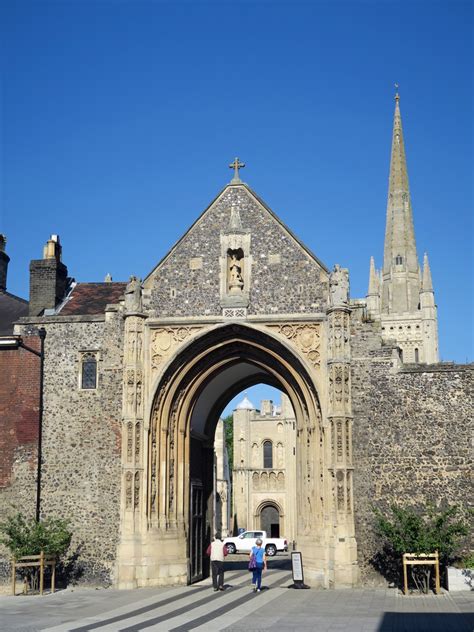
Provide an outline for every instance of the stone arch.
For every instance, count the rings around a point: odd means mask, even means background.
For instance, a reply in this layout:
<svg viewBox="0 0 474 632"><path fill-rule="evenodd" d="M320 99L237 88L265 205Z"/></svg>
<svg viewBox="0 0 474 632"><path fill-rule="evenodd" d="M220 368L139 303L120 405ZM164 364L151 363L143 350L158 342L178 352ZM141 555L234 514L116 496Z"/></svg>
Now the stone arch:
<svg viewBox="0 0 474 632"><path fill-rule="evenodd" d="M153 523L160 520L153 514L160 514L169 526L185 525L188 496L187 481L184 463L189 460L189 437L191 430L204 436L211 436L220 411L224 404L250 384L262 382L276 386L287 393L294 409L299 430L310 428L314 431L321 428L321 409L317 393L310 375L297 355L274 336L244 325L231 324L212 330L187 345L168 365L155 396L151 417L151 446L156 438L157 455L150 454L148 468L150 473L155 459L156 476L165 481L165 485L157 486L155 499L148 481L148 496L147 519ZM214 404L203 419L199 405L223 372L243 363L252 368L231 382L215 396Z"/></svg>
<svg viewBox="0 0 474 632"><path fill-rule="evenodd" d="M162 370L151 400L143 450L144 504L141 515L135 518L133 543L134 553L128 547L127 573L132 565L139 566L142 559L147 559L147 567L134 572L141 578L135 585L149 585L193 582L192 565L194 493L203 495L205 505L209 476L203 469L205 463L212 461L210 457L214 432L219 415L228 401L247 387L261 382L280 389L288 395L295 413L297 434L296 440L297 476L296 502L298 515L303 516L300 540L323 552L318 561L312 553L315 572L320 574L328 556L322 537L329 537L330 526L324 531L323 524L330 514L334 503L331 490L329 437L326 437L319 395L315 384L316 378L296 349L274 334L257 327L233 322L209 329L182 346ZM313 542L316 532L320 542ZM201 472L195 468L199 460ZM243 438L247 450L248 438Z"/></svg>
<svg viewBox="0 0 474 632"><path fill-rule="evenodd" d="M256 508L254 516L254 523L257 528L266 530L268 536L275 537L280 537L280 534L283 533L285 516L281 504L273 498L267 498L260 503ZM265 523L265 522L268 517L264 515L267 510L273 509L278 517L278 534L272 533L271 530L270 525Z"/></svg>

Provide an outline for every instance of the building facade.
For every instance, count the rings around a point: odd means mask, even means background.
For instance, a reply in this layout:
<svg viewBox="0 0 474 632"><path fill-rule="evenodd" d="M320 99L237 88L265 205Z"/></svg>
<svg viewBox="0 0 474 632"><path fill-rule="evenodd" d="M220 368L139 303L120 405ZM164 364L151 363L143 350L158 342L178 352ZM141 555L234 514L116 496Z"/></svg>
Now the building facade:
<svg viewBox="0 0 474 632"><path fill-rule="evenodd" d="M281 406L277 407L269 399L261 402L260 410L257 410L247 397L240 402L233 414L234 436L233 505L234 527L243 528L248 530L263 529L274 537L284 537L290 541L296 538L296 507L294 491L296 487L296 419L288 396L281 394Z"/></svg>
<svg viewBox="0 0 474 632"><path fill-rule="evenodd" d="M396 101L384 267L381 281L373 268L367 300L350 299L348 270L337 264L329 270L239 177L239 160L233 162L234 177L144 281L132 276L128 283L77 283L69 278L56 235L47 242L43 259L31 261L29 314L17 320L13 333L25 340L45 328L41 480L41 517L60 516L70 520L74 534L70 554L75 559L76 577L90 584L113 584L121 588L198 582L208 572L204 552L218 519L216 488L223 508L222 478L215 465L214 444L220 416L227 402L251 385L265 383L282 391L290 402L294 418L294 439L280 442L265 431L266 419L251 421L245 409L237 421L236 486L260 484L258 505L247 504L246 522L257 519L270 504L270 489L283 473L293 503L281 508L279 530L289 530L305 560L305 581L313 586L336 587L353 586L370 573L378 545L373 526L372 502L384 506L406 499L422 508L428 500L455 502L466 511L471 501L470 487L473 392L472 367L438 364L435 305L427 260L421 280L417 261L399 111ZM2 480L0 512L36 506L35 455L27 425L16 418L14 431L2 420ZM0 410L12 409L19 398L17 391L0 390ZM261 462L267 441L272 441L272 469ZM258 441L250 441L249 425L262 428ZM21 350L0 346L0 353L21 354ZM241 468L241 450L250 469ZM8 560L4 556L2 570L8 576ZM276 524L268 510L268 525Z"/></svg>

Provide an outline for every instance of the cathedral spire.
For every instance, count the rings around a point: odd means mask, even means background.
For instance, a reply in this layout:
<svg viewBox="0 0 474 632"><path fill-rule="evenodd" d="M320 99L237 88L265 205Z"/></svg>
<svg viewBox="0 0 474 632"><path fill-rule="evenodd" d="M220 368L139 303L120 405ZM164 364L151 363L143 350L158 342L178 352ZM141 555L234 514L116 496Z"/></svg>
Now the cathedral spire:
<svg viewBox="0 0 474 632"><path fill-rule="evenodd" d="M391 273L392 266L397 265L397 270L403 270L407 272L418 272L418 265L415 240L405 150L400 108L400 98L397 91L395 98L395 109L393 127L387 210L383 272L385 277Z"/></svg>

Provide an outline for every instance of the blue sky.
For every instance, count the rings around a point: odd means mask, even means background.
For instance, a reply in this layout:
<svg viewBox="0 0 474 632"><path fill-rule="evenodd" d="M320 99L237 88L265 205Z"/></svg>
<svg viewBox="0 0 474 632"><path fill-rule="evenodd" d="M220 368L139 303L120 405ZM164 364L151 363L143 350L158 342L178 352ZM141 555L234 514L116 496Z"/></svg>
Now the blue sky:
<svg viewBox="0 0 474 632"><path fill-rule="evenodd" d="M241 176L330 268L337 262L350 268L352 297L366 294L370 255L380 267L382 259L393 106L393 83L400 83L401 104L419 259L428 250L439 312L440 350L443 360L472 361L473 228L472 223L472 6L470 2L225 2L69 1L57 2L3 2L0 9L0 49L2 65L0 231L7 234L10 263L8 291L27 297L29 259L41 257L42 246L52 232L61 235L64 261L77 281L101 281L109 271L115 280L125 280L132 274L145 276L233 176L227 165L237 154L247 165Z"/></svg>

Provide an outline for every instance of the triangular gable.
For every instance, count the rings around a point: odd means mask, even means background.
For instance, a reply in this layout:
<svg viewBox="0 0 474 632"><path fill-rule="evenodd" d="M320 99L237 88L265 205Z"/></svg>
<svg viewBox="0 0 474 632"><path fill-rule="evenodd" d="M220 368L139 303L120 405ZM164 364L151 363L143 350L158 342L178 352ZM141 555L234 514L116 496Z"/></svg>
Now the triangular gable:
<svg viewBox="0 0 474 632"><path fill-rule="evenodd" d="M268 206L246 185L240 183L226 186L144 280L145 308L163 317L188 317L227 314L226 308L239 308L239 314L253 315L287 313L320 313L326 309L329 270L288 228Z"/></svg>
<svg viewBox="0 0 474 632"><path fill-rule="evenodd" d="M238 185L227 185L223 188L209 205L193 223L189 228L175 244L171 248L168 252L157 264L143 280L143 285L146 289L148 280L156 273L160 267L174 252L185 238L191 233L193 229L221 198L229 187L239 186L245 188L248 192L263 209L268 212L271 217L283 228L294 241L300 247L329 275L329 269L291 230L253 190L246 183L242 183Z"/></svg>

